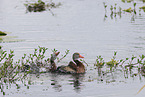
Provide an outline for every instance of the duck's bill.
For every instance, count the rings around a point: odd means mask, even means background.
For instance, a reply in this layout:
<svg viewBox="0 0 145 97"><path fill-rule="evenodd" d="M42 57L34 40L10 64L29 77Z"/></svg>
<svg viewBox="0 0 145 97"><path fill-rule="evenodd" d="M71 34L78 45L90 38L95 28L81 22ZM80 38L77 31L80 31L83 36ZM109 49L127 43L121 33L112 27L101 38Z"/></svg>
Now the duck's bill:
<svg viewBox="0 0 145 97"><path fill-rule="evenodd" d="M79 58L85 58L83 56L79 55Z"/></svg>

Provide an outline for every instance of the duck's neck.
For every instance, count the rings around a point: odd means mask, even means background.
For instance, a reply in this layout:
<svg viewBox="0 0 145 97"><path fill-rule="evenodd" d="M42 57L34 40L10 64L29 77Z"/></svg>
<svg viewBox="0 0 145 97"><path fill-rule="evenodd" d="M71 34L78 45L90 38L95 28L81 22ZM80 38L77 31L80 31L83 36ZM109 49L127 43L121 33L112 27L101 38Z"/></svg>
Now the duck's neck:
<svg viewBox="0 0 145 97"><path fill-rule="evenodd" d="M78 60L74 60L74 61L77 65L77 73L85 73L85 66L82 64L84 63L82 63Z"/></svg>
<svg viewBox="0 0 145 97"><path fill-rule="evenodd" d="M74 60L74 61L78 67L84 67L83 63L82 63L78 60Z"/></svg>
<svg viewBox="0 0 145 97"><path fill-rule="evenodd" d="M55 63L54 60L50 59L50 65L51 63L50 71L55 71L57 68Z"/></svg>

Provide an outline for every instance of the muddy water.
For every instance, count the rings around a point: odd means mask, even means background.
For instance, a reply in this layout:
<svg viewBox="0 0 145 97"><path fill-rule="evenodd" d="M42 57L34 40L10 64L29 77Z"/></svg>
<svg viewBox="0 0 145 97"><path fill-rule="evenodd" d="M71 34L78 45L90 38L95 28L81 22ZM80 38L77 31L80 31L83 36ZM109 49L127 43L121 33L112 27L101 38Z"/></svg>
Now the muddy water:
<svg viewBox="0 0 145 97"><path fill-rule="evenodd" d="M135 16L135 21L131 21L132 14L127 14L129 13L122 14L121 18L118 16L111 19L109 10L110 6L116 3L123 8L126 9L130 6L133 7L132 3L123 4L120 0L113 0L107 1L103 0L58 0L54 2L60 2L63 4L58 8L52 10L54 17L50 11L46 11L38 13L30 12L32 13L27 13L24 4L26 0L0 0L0 30L10 32L4 39L4 43L0 43L3 47L3 49L8 51L11 49L15 51L15 60L16 60L22 57L24 53L28 54L33 52L35 47L42 46L49 48L46 57L50 57L51 49L56 48L63 54L66 49L70 49L70 54L64 59L62 63L57 65L66 64L71 60L71 55L75 52L79 52L85 57L85 61L89 64L85 75L61 75L53 74L49 73L40 75L40 78L36 78L35 74L30 76L34 84L30 86L30 89L26 89L23 85L19 91L13 87L9 90L6 90L8 94L7 93L6 97L45 97L75 97L122 97L142 97L145 95L143 92L145 91L144 88L140 94L136 95L137 91L144 85L144 77L140 81L139 76L132 78L125 79L122 73L117 73L112 76L111 74L105 77L103 81L101 81L102 78L97 74L97 70L92 70L97 55L102 55L107 62L112 56L114 51L118 51L118 59L129 57L133 55L139 55L144 54L145 50L145 37L144 33L145 29L145 14ZM103 3L105 1L108 6L107 12L106 13L107 17L104 21L105 12ZM140 1L136 1L138 7L143 6L143 3Z"/></svg>

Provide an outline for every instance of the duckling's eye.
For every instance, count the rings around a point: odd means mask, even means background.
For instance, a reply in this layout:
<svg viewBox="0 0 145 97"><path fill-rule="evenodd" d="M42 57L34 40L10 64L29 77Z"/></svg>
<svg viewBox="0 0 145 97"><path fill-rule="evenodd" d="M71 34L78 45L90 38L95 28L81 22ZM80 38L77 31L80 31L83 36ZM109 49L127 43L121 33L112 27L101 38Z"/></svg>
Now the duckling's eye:
<svg viewBox="0 0 145 97"><path fill-rule="evenodd" d="M54 60L56 59L56 55L55 54L51 54L51 59Z"/></svg>

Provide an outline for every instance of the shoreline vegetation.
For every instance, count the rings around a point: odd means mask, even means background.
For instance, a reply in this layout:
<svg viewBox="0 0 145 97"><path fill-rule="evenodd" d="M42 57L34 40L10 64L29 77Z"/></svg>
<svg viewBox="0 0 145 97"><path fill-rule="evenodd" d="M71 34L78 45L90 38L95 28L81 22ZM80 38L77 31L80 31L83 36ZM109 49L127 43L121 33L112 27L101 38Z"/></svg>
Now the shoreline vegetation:
<svg viewBox="0 0 145 97"><path fill-rule="evenodd" d="M0 59L0 72L1 70L0 77L1 80L0 85L0 89L3 94L4 95L5 95L5 87L7 87L6 89L9 89L9 87L11 84L15 84L17 89L21 88L20 87L20 85L16 83L19 81L21 81L21 83L29 89L29 85L31 85L31 80L28 80L26 83L25 79L30 79L26 76L29 74L36 74L36 76L41 74L42 73L46 73L48 72L33 71L33 69L30 69L26 71L22 70L24 69L24 65L28 65L31 67L35 67L39 68L44 67L48 67L50 62L49 58L47 58L46 59L45 54L48 48L38 46L38 49L34 49L34 53L33 54L29 54L28 57L25 53L24 56L22 58L15 62L14 61L13 56L14 58L14 51L10 50L10 51L8 54L7 52L2 50L0 53L1 54ZM119 69L119 72L123 72L125 78L139 76L137 75L145 77L145 55L141 55L138 57L134 56L134 54L131 58L119 59L121 60L116 60L117 52L114 52L114 54L110 61L106 62L105 61L101 56L97 56L96 60L94 63L94 65L93 70L97 70L98 72L98 76L104 76L98 81L104 81L103 77L104 77L111 73L112 74L118 71ZM59 62L63 60L69 53L69 50L66 50L64 55L60 56L62 57L60 58L57 57L57 62ZM53 53L58 51L55 49L51 51ZM81 60L83 63L89 65L83 60ZM110 81L105 81L108 83L110 83ZM94 80L89 80L89 82L93 81ZM136 70L139 72L134 72Z"/></svg>

